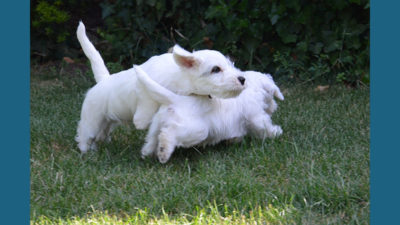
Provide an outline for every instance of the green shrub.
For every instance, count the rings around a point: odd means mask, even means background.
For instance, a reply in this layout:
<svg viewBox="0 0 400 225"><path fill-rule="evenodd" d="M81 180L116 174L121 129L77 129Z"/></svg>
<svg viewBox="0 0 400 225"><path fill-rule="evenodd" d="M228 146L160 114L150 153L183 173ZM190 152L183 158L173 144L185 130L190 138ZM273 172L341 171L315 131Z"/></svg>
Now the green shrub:
<svg viewBox="0 0 400 225"><path fill-rule="evenodd" d="M276 78L288 81L303 82L311 81L334 82L354 84L369 83L369 0L340 0L332 1L310 0L233 0L229 1L219 0L207 0L191 1L177 0L169 1L163 0L137 1L127 0L102 0L80 1L70 0L63 2L42 0L38 3L33 3L32 36L32 50L38 52L36 46L45 47L50 53L62 49L61 42L72 49L80 49L74 34L78 18L87 21L99 21L105 25L95 23L87 28L95 28L103 44L95 44L107 61L120 62L127 67L135 63L140 63L154 55L164 53L176 43L187 49L215 49L230 56L239 68L246 70L252 69L274 74ZM88 12L93 11L100 2L101 15L84 17Z"/></svg>
<svg viewBox="0 0 400 225"><path fill-rule="evenodd" d="M288 80L303 81L321 80L336 82L345 82L355 84L361 81L368 83L369 75L369 2L361 0L313 1L300 0L240 1L236 0L230 1L215 0L191 1L176 0L172 1L155 0L151 1L132 1L118 0L113 3L105 1L102 5L104 19L107 27L99 33L112 44L113 51L106 51L115 57L122 57L122 61L131 62L140 62L155 54L166 52L168 48L177 43L189 49L213 48L231 56L239 67L243 69L252 69L271 72L280 78ZM285 61L290 63L284 66Z"/></svg>
<svg viewBox="0 0 400 225"><path fill-rule="evenodd" d="M67 36L70 34L65 30L63 25L70 19L70 15L65 11L61 9L63 2L58 0L51 3L46 1L39 1L37 5L33 9L33 17L31 22L32 28L34 31L33 42L31 46L32 50L37 54L45 55L49 54L48 48L52 48L48 45L57 45L65 41ZM51 42L46 44L46 40L54 40Z"/></svg>
<svg viewBox="0 0 400 225"><path fill-rule="evenodd" d="M191 47L204 48L204 46L196 46L195 42L197 42L204 37L200 28L201 24L202 13L207 9L205 2L187 1L182 0L166 1L157 0L147 1L134 1L116 0L114 4L104 0L102 6L102 16L105 22L106 27L99 30L99 34L111 44L105 51L110 54L105 57L111 57L115 60L120 59L128 65L141 62L156 54L164 53L177 42L184 47Z"/></svg>
<svg viewBox="0 0 400 225"><path fill-rule="evenodd" d="M76 1L78 0L67 0L63 1L59 0L31 0L31 55L35 60L39 58L46 61L53 60L59 60L65 56L74 57L78 56L80 48L77 42L75 34L76 28L80 19L84 19L92 14L92 10L97 8L92 6L99 0ZM97 10L101 10L98 6Z"/></svg>

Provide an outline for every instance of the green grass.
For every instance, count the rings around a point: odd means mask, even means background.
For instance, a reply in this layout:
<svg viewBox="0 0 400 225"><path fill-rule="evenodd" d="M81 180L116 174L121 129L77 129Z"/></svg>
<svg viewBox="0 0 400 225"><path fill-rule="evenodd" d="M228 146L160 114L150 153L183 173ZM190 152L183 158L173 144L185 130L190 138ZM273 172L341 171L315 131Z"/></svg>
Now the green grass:
<svg viewBox="0 0 400 225"><path fill-rule="evenodd" d="M369 89L352 89L341 86L334 86L324 92L317 92L312 87L300 86L282 88L286 96L272 120L283 127L284 133L280 138L262 141L248 137L240 144L221 144L203 149L178 149L165 166L152 159L141 160L139 151L146 132L137 131L132 127L120 127L112 134L112 143L100 145L98 151L81 156L74 140L81 105L85 92L94 82L90 74L66 72L61 69L44 69L33 66L31 80L31 224L243 224L369 224Z"/></svg>

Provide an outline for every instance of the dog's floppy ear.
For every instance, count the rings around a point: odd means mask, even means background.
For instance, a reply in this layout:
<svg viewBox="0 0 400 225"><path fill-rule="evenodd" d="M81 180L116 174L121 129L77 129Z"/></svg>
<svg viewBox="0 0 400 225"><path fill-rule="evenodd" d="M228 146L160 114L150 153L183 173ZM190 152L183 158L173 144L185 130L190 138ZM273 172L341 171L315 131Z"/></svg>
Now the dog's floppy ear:
<svg viewBox="0 0 400 225"><path fill-rule="evenodd" d="M175 62L180 66L186 68L191 69L189 68L194 68L198 66L200 62L199 61L196 57L193 56L193 54L180 47L179 45L175 45L172 51Z"/></svg>

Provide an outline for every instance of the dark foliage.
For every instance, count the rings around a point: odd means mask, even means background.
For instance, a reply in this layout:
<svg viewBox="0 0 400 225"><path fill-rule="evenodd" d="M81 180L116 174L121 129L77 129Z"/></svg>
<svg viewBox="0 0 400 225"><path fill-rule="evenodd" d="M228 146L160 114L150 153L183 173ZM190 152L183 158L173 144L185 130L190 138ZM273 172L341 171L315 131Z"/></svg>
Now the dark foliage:
<svg viewBox="0 0 400 225"><path fill-rule="evenodd" d="M134 1L130 0L50 1L32 1L32 56L39 55L45 60L68 56L77 57L79 46L74 35L78 20L82 19L89 30L89 34L107 61L118 62L127 66L144 61L152 55L164 53L176 43L188 49L216 49L230 56L239 68L248 70L252 69L272 73L280 79L305 82L317 80L358 84L369 84L369 0L339 0L333 1L311 0L247 0L237 1L210 0L190 1L178 0L168 1L164 0Z"/></svg>

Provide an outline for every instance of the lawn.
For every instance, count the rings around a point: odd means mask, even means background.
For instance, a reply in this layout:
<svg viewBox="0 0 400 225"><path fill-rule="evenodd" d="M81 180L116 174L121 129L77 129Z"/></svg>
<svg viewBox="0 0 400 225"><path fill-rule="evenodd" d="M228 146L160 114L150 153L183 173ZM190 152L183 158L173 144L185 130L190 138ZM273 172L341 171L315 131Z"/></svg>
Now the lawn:
<svg viewBox="0 0 400 225"><path fill-rule="evenodd" d="M259 140L248 137L241 143L232 144L224 143L204 148L178 149L167 164L163 165L154 159L141 160L139 149L143 143L145 132L135 130L133 126L119 127L112 135L112 142L101 144L98 151L81 156L74 140L84 94L94 83L91 73L78 70L69 70L67 65L52 67L31 66L31 112L30 116L31 142L31 224L253 224L369 224L369 88L354 89L343 86L332 86L326 91L315 91L315 85L280 85L285 96L273 118L274 122L282 126L284 134L276 139Z"/></svg>

